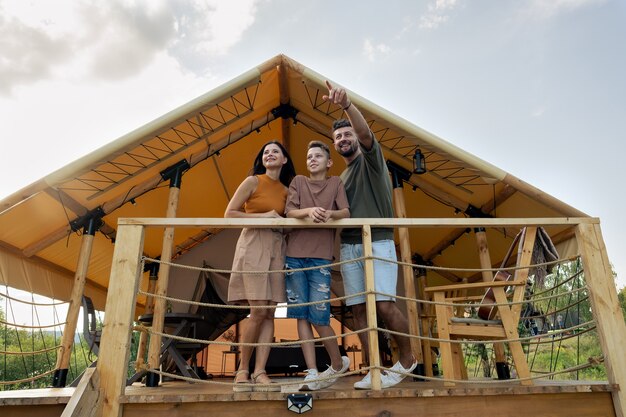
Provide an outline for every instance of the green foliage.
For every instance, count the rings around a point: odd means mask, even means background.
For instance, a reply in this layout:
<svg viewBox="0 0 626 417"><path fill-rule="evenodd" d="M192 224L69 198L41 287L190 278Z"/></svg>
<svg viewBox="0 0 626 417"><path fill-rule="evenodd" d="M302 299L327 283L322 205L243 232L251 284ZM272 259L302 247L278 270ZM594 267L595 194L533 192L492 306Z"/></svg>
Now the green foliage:
<svg viewBox="0 0 626 417"><path fill-rule="evenodd" d="M585 286L584 272L579 261L562 263L546 277L542 287L536 286L525 295L533 301L524 306L518 330L520 337L525 338L538 331L541 337L530 342L523 343L532 375L548 374L583 365L603 357L597 333L593 331L583 333L582 329L576 329L576 325L593 321L592 309ZM472 377L490 377L494 375L494 355L491 345L475 344L464 344L464 350L468 372ZM554 375L549 379L574 380L607 380L606 369L602 364L575 371ZM622 289L619 294L622 310L626 318L626 289ZM563 334L558 332L559 322L566 328L574 328Z"/></svg>
<svg viewBox="0 0 626 417"><path fill-rule="evenodd" d="M619 304L620 304L624 319L626 322L626 287L624 287L618 292L618 296Z"/></svg>

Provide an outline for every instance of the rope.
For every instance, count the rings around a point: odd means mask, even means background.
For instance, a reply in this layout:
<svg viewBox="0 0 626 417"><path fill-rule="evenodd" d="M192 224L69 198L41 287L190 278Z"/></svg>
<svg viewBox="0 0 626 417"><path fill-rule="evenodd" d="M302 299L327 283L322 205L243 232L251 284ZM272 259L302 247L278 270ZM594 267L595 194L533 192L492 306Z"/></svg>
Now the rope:
<svg viewBox="0 0 626 417"><path fill-rule="evenodd" d="M51 347L35 351L24 352L20 351L21 352L11 351L0 351L0 354L11 355L35 355L45 353L50 351L55 350L61 347L61 345Z"/></svg>
<svg viewBox="0 0 626 417"><path fill-rule="evenodd" d="M554 332L547 335L537 335L524 337L520 337L512 339L487 339L475 340L453 339L444 339L418 335L413 335L394 331L389 329L375 328L378 330L394 335L398 336L438 342L444 342L460 344L480 344L504 342L520 342L529 341L535 339L540 339L544 337L549 337L558 335L581 328L594 323L594 321L589 321L584 323ZM595 329L595 325L585 330L589 331Z"/></svg>
<svg viewBox="0 0 626 417"><path fill-rule="evenodd" d="M0 381L0 385L9 385L22 383L27 382L31 382L44 377L51 374L56 370L54 369L48 371L38 375L28 378L18 380L8 381Z"/></svg>
<svg viewBox="0 0 626 417"><path fill-rule="evenodd" d="M276 308L276 305L260 305L256 306L242 305L232 305L224 304L206 303L176 298L147 292L139 289L137 294L149 296L160 299L163 299L177 303L206 307L215 308L238 309L261 309ZM328 300L314 301L310 302L286 305L285 307L297 307L329 303L332 301L342 301L351 298L357 297L362 295L366 295L371 292L364 291L347 296L332 298Z"/></svg>
<svg viewBox="0 0 626 417"><path fill-rule="evenodd" d="M157 332L146 326L142 325L134 326L134 330L145 332L149 334L186 342L198 343L208 345L237 346L249 346L253 347L264 346L290 346L297 345L303 342L310 342L330 340L346 336L355 335L377 329L376 327L370 327L350 332L342 333L337 335L314 339L303 339L299 341L261 343L243 342L236 343L232 342L211 341L204 339L199 339L180 336L162 332Z"/></svg>
<svg viewBox="0 0 626 417"><path fill-rule="evenodd" d="M596 366L604 362L604 358L598 358L590 357L586 363L556 371L528 377L504 380L482 380L478 381L472 380L462 380L440 377L417 376L414 374L398 371L389 368L369 366L353 371L349 371L338 375L334 375L326 377L319 377L310 381L321 381L349 376L359 374L363 371L370 371L374 369L378 369L382 371L395 373L408 377L416 377L424 380L468 384L516 384L522 381L534 380L552 377L561 374L574 372ZM174 379L177 379L189 382L227 386L234 386L235 382L223 382L211 380L203 380L165 372L157 369L149 369L146 364L140 367L141 371L149 372ZM300 384L301 380L296 381L276 382L269 384L241 383L235 384L238 386L247 386L251 387L258 386L274 386L278 387L296 385Z"/></svg>
<svg viewBox="0 0 626 417"><path fill-rule="evenodd" d="M25 304L37 306L55 306L64 304L68 303L63 301L59 302L47 303L38 303L27 301L12 297L7 294L3 293L0 293L0 297L6 298L7 299Z"/></svg>
<svg viewBox="0 0 626 417"><path fill-rule="evenodd" d="M209 268L192 266L190 265L178 264L162 260L145 257L142 257L143 261L150 261L168 265L174 267L198 271L219 273L226 274L236 273L253 275L258 274L284 273L293 272L300 272L325 268L330 268L349 263L364 261L371 258L365 257L365 256L344 261L341 261L320 266L311 267L276 270L259 271L257 270L250 271L246 270L232 270Z"/></svg>
<svg viewBox="0 0 626 417"><path fill-rule="evenodd" d="M29 325L24 325L13 323L6 322L2 320L0 320L0 324L6 325L19 328L34 329L41 329L55 327L63 326L64 325L68 322L64 322L55 324L39 326Z"/></svg>
<svg viewBox="0 0 626 417"><path fill-rule="evenodd" d="M158 370L159 369L151 369L146 365L141 365L138 371L150 372L162 376L194 383L200 383L213 385L230 386L234 386L235 382L223 382L212 380L205 380L193 378ZM299 379L297 380L293 380L282 382L272 382L271 384L251 383L236 383L237 386L248 387L260 386L263 387L277 387L299 385L303 382ZM324 377L319 376L318 378L309 380L312 382L316 382L345 377L358 374L365 370L369 371L375 367L364 367L360 369L352 371L348 371L341 374Z"/></svg>
<svg viewBox="0 0 626 417"><path fill-rule="evenodd" d="M512 271L547 266L568 261L576 260L581 255L578 255L567 258L562 258L552 261L522 266L515 266L500 268L458 268L416 264L394 260L373 256L370 257L364 256L352 259L333 263L322 266L325 267L334 267L349 263L354 263L369 260L376 260L389 263L421 269L437 271L464 272L482 272L487 271L491 272L504 271ZM282 273L307 271L323 268L319 266L312 267L276 270L259 271L233 270L197 267L189 265L179 264L157 259L146 257L142 257L142 261L150 261L168 265L174 267L198 271L212 272L226 274L236 273L253 275L256 274Z"/></svg>
<svg viewBox="0 0 626 417"><path fill-rule="evenodd" d="M410 266L414 268L438 271L463 272L482 272L487 271L491 272L504 271L511 271L534 268L543 266L547 266L563 262L576 260L581 255L577 255L567 258L562 258L552 261L534 264L530 264L525 266L514 266L498 268L460 268L425 265L416 264L399 261L394 261L390 259L377 257L373 256L366 259L371 259L389 263L395 263L404 266Z"/></svg>
<svg viewBox="0 0 626 417"><path fill-rule="evenodd" d="M533 295L538 296L548 292L551 292L558 288L562 286L584 273L584 270L580 270L562 282L550 288L546 289L545 289Z"/></svg>
<svg viewBox="0 0 626 417"><path fill-rule="evenodd" d="M587 286L584 286L573 290L546 297L533 298L532 300L525 300L513 302L513 301L505 303L480 303L482 304L471 303L438 302L427 300L416 299L402 296L380 292L374 292L375 294L399 299L401 300L415 302L430 305L438 305L452 307L474 307L483 306L488 307L510 305L510 306L529 303L530 301L535 302L549 300L563 295L574 294L586 290Z"/></svg>

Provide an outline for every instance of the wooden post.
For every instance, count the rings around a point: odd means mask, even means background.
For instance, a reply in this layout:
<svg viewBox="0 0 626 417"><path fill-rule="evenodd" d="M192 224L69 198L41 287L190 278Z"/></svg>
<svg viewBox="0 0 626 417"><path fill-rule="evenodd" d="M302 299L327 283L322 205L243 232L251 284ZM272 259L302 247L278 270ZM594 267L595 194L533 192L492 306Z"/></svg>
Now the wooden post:
<svg viewBox="0 0 626 417"><path fill-rule="evenodd" d="M101 401L98 415L105 417L120 417L122 413L122 407L120 403L120 396L124 394L131 343L131 339L137 291L141 275L141 258L143 247L144 227L135 225L119 225L117 232L117 237L113 257L104 320L97 370L100 377Z"/></svg>
<svg viewBox="0 0 626 417"><path fill-rule="evenodd" d="M416 299L416 292L413 267L409 265L412 261L412 257L408 227L399 227L398 232L402 262L406 264L402 266L405 295L407 298ZM406 300L407 317L410 335L420 335L420 330L418 322L419 318L419 311L417 302ZM406 209L403 191L402 182L397 187L394 180L394 187L393 192L396 217L401 218L406 218ZM423 351L422 350L422 345L419 339L411 338L410 343L412 352L418 364L414 373L417 375L425 375Z"/></svg>
<svg viewBox="0 0 626 417"><path fill-rule="evenodd" d="M478 250L481 269L492 269L492 265L489 252L485 228L474 228ZM493 343L494 354L496 363L495 364L498 379L510 379L510 372L508 364L507 364L505 351L503 343ZM484 282L490 282L494 279L492 271L484 270L481 273Z"/></svg>
<svg viewBox="0 0 626 417"><path fill-rule="evenodd" d="M93 239L100 219L95 217L91 217L84 229L82 239L81 248L78 260L66 319L61 346L58 351L56 367L53 379L53 387L58 388L65 386L72 352L72 346L74 341L78 318L81 306L89 263L90 258L93 246Z"/></svg>
<svg viewBox="0 0 626 417"><path fill-rule="evenodd" d="M372 379L372 390L381 390L381 386L380 357L378 341L376 302L375 286L374 267L373 254L370 225L363 225L362 233L363 255L369 259L364 260L365 274L365 288L367 292L366 299L367 326L375 329L368 331L369 357L369 364L373 369L370 370Z"/></svg>
<svg viewBox="0 0 626 417"><path fill-rule="evenodd" d="M160 354L162 337L157 334L152 334L149 345L148 356L149 369L155 369L159 368L160 360ZM152 328L155 333L159 333L163 332L166 303L163 298L156 298L154 305L154 311L152 324ZM155 294L159 296L166 296L168 287L170 265L164 262L160 265ZM174 227L166 227L164 233L161 260L168 262L171 260L172 252L172 245L174 237ZM176 217L176 213L180 189L175 186L171 186L166 217L171 218ZM159 375L152 373L148 373L146 377L146 386L158 386L159 380Z"/></svg>
<svg viewBox="0 0 626 417"><path fill-rule="evenodd" d="M579 224L576 229L576 236L583 262L585 278L587 283L590 301L604 357L604 361L608 379L611 384L619 385L620 389L611 391L616 417L626 417L626 368L623 362L623 350L626 345L626 327L618 299L612 272L599 224Z"/></svg>
<svg viewBox="0 0 626 417"><path fill-rule="evenodd" d="M145 314L151 314L154 310L154 297L151 295L155 293L156 286L156 282L158 278L159 263L152 263L150 266L149 281L147 291ZM142 371L145 363L145 356L148 339L148 334L145 332L141 332L138 345L137 356L135 368L136 372Z"/></svg>

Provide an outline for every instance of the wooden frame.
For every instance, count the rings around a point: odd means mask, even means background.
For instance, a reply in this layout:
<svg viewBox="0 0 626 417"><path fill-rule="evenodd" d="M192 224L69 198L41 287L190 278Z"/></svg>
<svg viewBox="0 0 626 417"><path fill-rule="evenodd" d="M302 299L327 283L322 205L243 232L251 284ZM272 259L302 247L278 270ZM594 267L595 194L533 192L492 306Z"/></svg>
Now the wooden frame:
<svg viewBox="0 0 626 417"><path fill-rule="evenodd" d="M304 227L308 228L325 227L364 227L394 227L422 228L453 227L500 227L566 225L576 227L576 234L587 270L586 276L590 286L594 317L598 325L602 348L607 366L607 373L611 384L626 386L626 370L620 360L621 348L626 342L626 328L619 312L616 293L600 231L598 218L582 218L450 219L345 219L331 222L321 225L294 219L151 218L127 219L120 219L109 287L98 370L100 381L97 387L101 393L98 411L99 415L119 417L122 412L121 398L124 392L130 337L132 329L137 288L139 282L144 229L148 227L212 227L231 228L254 227L266 228L285 227ZM616 416L625 417L626 390L616 390L612 393ZM510 324L518 312L516 308L511 308L509 313L503 315L508 339L512 339L516 332ZM496 301L501 304L506 297L503 288L495 283L479 283L474 285L492 286L497 289ZM524 281L527 277L520 273L514 279L513 284ZM520 258L520 265L528 264L524 253ZM372 268L366 268L369 281ZM371 339L377 338L375 332L371 332ZM369 238L365 239L363 246L367 247ZM520 347L515 355L523 354ZM377 378L372 379L375 388Z"/></svg>

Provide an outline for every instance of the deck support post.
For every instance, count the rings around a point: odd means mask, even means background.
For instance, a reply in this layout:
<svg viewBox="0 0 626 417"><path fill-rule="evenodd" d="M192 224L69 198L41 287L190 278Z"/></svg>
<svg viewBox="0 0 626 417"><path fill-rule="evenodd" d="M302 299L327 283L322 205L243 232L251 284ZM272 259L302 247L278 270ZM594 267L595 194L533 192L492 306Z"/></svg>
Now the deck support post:
<svg viewBox="0 0 626 417"><path fill-rule="evenodd" d="M582 259L587 287L598 334L603 353L607 376L610 383L619 385L620 389L612 391L612 396L616 417L626 417L626 368L623 363L623 350L626 345L626 327L618 299L611 267L599 224L579 224L576 228L576 236Z"/></svg>
<svg viewBox="0 0 626 417"><path fill-rule="evenodd" d="M379 351L377 321L376 302L375 285L374 268L371 228L369 225L363 225L362 234L363 254L366 258L364 262L365 275L366 303L367 323L368 327L373 330L368 331L369 357L369 361L372 385L373 390L381 390L381 364Z"/></svg>
<svg viewBox="0 0 626 417"><path fill-rule="evenodd" d="M97 415L104 417L119 417L123 414L120 399L126 386L127 371L131 344L131 336L134 323L134 316L137 292L142 272L141 264L144 236L144 227L140 225L118 225L117 238L113 256L106 306L106 313L103 326L102 340L107 342L101 344L97 366L97 371L100 376L101 401Z"/></svg>

